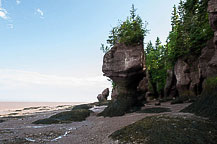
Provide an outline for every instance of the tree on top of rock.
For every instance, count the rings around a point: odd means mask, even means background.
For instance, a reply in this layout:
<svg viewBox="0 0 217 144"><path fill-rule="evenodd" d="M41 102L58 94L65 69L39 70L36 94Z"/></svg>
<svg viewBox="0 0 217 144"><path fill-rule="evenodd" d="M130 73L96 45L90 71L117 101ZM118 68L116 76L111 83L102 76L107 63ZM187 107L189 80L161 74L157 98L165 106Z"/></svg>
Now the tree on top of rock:
<svg viewBox="0 0 217 144"><path fill-rule="evenodd" d="M108 37L107 43L108 45L106 46L103 44L102 43L101 50L105 53L113 46L118 43L123 43L127 45L142 44L143 44L144 37L145 37L148 31L146 28L147 24L147 23L143 24L141 17L136 14L136 10L133 4L132 7L130 11L130 17L126 17L128 18L123 22L119 22L121 23L116 27L112 28L111 32L110 30L110 34Z"/></svg>

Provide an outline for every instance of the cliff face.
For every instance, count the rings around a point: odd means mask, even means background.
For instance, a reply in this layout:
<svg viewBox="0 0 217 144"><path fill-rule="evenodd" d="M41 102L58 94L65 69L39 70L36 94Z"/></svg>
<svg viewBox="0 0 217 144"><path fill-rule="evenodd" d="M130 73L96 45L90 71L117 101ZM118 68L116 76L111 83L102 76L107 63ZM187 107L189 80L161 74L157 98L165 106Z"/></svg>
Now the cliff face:
<svg viewBox="0 0 217 144"><path fill-rule="evenodd" d="M214 37L210 40L207 43L206 47L203 48L199 57L192 56L187 58L179 58L175 65L174 70L169 73L174 73L174 76L170 74L167 80L167 83L165 87L165 94L167 97L170 96L172 91L174 91L174 87L172 90L173 85L175 84L170 81L176 81L176 88L178 92L179 96L184 96L191 97L195 96L200 95L203 89L203 83L206 78L211 77L217 76L217 0L210 0L208 6L209 19L210 25L214 32Z"/></svg>
<svg viewBox="0 0 217 144"><path fill-rule="evenodd" d="M119 105L122 105L118 102L122 102L126 104L123 109L125 110L139 103L144 100L151 95L149 88L149 78L147 74L145 74L145 70L144 49L142 44L136 45L131 46L123 44L115 44L105 55L103 61L103 65L102 70L104 75L112 79L116 86L112 91L112 97L113 101L118 101L115 108L112 108L114 111L118 109ZM201 94L204 88L204 81L208 78L217 76L217 0L210 0L208 6L209 19L210 25L214 32L213 38L207 42L206 46L201 51L200 56L193 55L183 58L183 57L178 59L174 66L174 69L167 71L167 78L164 93L160 94L170 98L179 96L188 98L195 97Z"/></svg>

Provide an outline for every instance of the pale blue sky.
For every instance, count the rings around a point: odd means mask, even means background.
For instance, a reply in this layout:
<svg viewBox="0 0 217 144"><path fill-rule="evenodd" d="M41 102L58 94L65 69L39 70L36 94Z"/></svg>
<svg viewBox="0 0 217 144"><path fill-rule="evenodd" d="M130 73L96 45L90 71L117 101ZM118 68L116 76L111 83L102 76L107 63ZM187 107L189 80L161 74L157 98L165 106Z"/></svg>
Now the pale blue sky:
<svg viewBox="0 0 217 144"><path fill-rule="evenodd" d="M125 20L133 3L138 10L137 12L143 20L148 22L148 28L151 31L145 39L145 43L150 40L154 41L158 35L164 43L170 29L170 21L173 4L178 4L179 0L0 0L0 92L0 101L88 101L96 101L96 95L111 84L102 76L101 69L103 54L100 50L101 43L105 43L108 35L112 27L117 25L119 20Z"/></svg>

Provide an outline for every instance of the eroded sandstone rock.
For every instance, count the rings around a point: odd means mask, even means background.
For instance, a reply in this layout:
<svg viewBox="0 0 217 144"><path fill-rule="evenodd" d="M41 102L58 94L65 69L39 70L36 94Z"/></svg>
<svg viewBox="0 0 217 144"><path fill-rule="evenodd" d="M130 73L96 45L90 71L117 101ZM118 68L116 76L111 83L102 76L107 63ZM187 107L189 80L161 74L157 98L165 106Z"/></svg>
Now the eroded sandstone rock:
<svg viewBox="0 0 217 144"><path fill-rule="evenodd" d="M178 95L176 88L176 79L173 69L169 70L167 70L167 75L166 84L164 88L164 96L168 98L170 98L177 97Z"/></svg>
<svg viewBox="0 0 217 144"><path fill-rule="evenodd" d="M112 90L111 96L112 100L116 100L118 96L118 91L116 87L115 86Z"/></svg>
<svg viewBox="0 0 217 144"><path fill-rule="evenodd" d="M144 50L143 45L126 46L125 44L117 44L109 51L105 54L103 62L103 66L102 70L105 76L106 76L112 79L115 84L117 85L117 89L120 94L124 94L129 95L127 94L133 95L136 93L138 84L143 77L144 75L143 64L144 66Z"/></svg>
<svg viewBox="0 0 217 144"><path fill-rule="evenodd" d="M211 60L215 53L215 49L213 41L213 39L212 39L207 42L207 46L206 47L202 49L201 54L199 58L199 62L198 66L199 70L199 75L200 79L205 79L208 75L208 64Z"/></svg>
<svg viewBox="0 0 217 144"><path fill-rule="evenodd" d="M99 94L97 97L97 98L99 102L106 101L109 95L109 88L107 88L101 93L103 94Z"/></svg>
<svg viewBox="0 0 217 144"><path fill-rule="evenodd" d="M208 4L208 10L209 16L209 20L211 27L214 31L217 31L217 0L210 0Z"/></svg>
<svg viewBox="0 0 217 144"><path fill-rule="evenodd" d="M175 75L176 81L177 79L176 88L178 91L179 96L184 97L193 97L199 95L201 91L200 84L201 86L200 79L200 78L198 66L199 61L198 58L192 56L187 59L178 59L177 64L176 62L174 69Z"/></svg>
<svg viewBox="0 0 217 144"><path fill-rule="evenodd" d="M183 92L188 91L191 80L190 79L190 68L188 64L184 61L180 59L179 59L175 65L174 70L177 82L176 85L176 87L179 93L179 95L182 95Z"/></svg>
<svg viewBox="0 0 217 144"><path fill-rule="evenodd" d="M145 77L139 82L139 84L137 88L138 91L145 93L148 91L148 79L149 78Z"/></svg>
<svg viewBox="0 0 217 144"><path fill-rule="evenodd" d="M210 0L208 4L209 20L211 27L214 31L214 36L213 41L215 49L215 50L214 54L211 60L209 61L207 69L207 75L210 77L217 76L217 0Z"/></svg>
<svg viewBox="0 0 217 144"><path fill-rule="evenodd" d="M133 45L117 44L111 48L104 56L103 63L102 72L103 70L104 75L112 79L112 80L116 85L115 90L111 93L115 94L116 92L115 101L124 102L124 107L128 109L138 103L138 93L137 88L139 84L139 83L143 78L145 74L144 65L145 65L144 58L144 49L143 45ZM118 105L117 108L118 110Z"/></svg>

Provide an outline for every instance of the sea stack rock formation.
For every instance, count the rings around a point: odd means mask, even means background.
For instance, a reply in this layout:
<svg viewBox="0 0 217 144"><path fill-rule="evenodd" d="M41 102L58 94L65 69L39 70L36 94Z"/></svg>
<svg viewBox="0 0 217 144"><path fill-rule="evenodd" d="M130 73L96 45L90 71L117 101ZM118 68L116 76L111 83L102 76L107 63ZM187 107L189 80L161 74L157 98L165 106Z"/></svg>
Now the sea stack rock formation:
<svg viewBox="0 0 217 144"><path fill-rule="evenodd" d="M99 94L97 97L98 101L101 102L106 101L109 95L109 88L107 88L101 93L103 94Z"/></svg>
<svg viewBox="0 0 217 144"><path fill-rule="evenodd" d="M138 94L137 88L139 84L139 83L143 78L145 74L144 67L145 63L144 58L144 49L143 44L131 45L127 45L119 43L119 44L114 45L105 55L103 61L103 65L102 70L105 76L109 77L115 84L116 85L115 90L116 95L113 99L114 103L119 103L116 107L111 109L119 109L119 105L120 106L124 107L124 111L129 108L137 104L138 102L138 98L137 100Z"/></svg>

